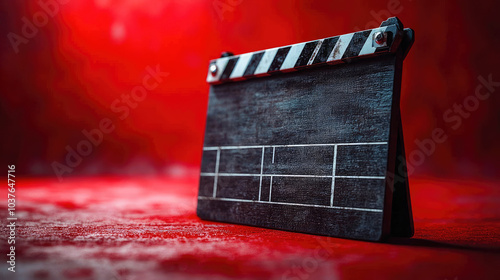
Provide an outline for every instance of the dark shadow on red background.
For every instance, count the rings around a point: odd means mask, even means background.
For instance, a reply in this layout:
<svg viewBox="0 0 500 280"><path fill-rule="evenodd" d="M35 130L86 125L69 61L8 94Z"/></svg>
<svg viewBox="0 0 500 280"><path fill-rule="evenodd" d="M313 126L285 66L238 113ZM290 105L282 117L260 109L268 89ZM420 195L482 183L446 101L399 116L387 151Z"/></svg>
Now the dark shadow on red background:
<svg viewBox="0 0 500 280"><path fill-rule="evenodd" d="M8 39L9 32L22 35L23 17L31 21L42 8L34 1L3 1L1 5L1 67L0 80L1 108L1 165L16 164L18 174L40 176L55 176L53 162L65 164L68 146L74 150L85 137L81 131L96 129L103 118L110 118L115 128L76 166L62 176L105 174L169 174L196 173L200 162L208 91L205 79L209 60L218 57L221 51L231 51L237 54L331 36L374 27L389 16L398 16L406 26L414 29L417 35L415 44L405 62L401 104L407 153L413 161L414 176L497 179L500 150L498 143L500 121L498 92L494 92L466 117L461 117L462 123L446 121L442 115L475 93L480 76L500 81L498 45L500 26L497 22L499 6L496 1L372 1L257 1L253 0L165 1L120 1L114 0L74 1L58 6L58 10L27 43L19 44L17 54ZM157 67L170 74L136 106L124 120L110 106L142 82L147 66ZM429 139L436 128L442 128L448 136L447 142L436 145L436 151L420 161L416 151L423 152L415 142Z"/></svg>

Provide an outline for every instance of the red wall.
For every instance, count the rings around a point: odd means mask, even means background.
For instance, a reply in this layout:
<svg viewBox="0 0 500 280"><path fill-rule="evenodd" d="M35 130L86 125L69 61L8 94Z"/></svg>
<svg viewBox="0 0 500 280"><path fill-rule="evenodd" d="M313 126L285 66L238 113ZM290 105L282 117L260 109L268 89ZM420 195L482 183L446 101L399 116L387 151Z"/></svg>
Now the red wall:
<svg viewBox="0 0 500 280"><path fill-rule="evenodd" d="M416 42L405 62L401 103L407 152L412 159L414 176L423 176L487 178L498 177L499 137L499 86L482 87L474 98L480 77L500 82L498 5L496 1L423 1L399 0L333 1L195 0L171 1L163 0L98 0L92 1L60 0L68 3L49 6L55 16L48 15L36 1L4 1L1 5L1 65L0 82L1 156L2 164L17 164L17 171L25 174L55 176L54 161L63 177L94 174L160 174L184 171L183 166L197 168L200 160L208 92L208 86L205 82L208 61L228 49L236 54L337 35L376 26L388 16L397 16L416 32ZM87 156L66 161L68 149L85 149L83 130L89 130L100 129L103 136L100 144L91 146ZM139 87L148 73L146 67L156 68L158 64L159 70L170 74L157 76L158 80L148 80L151 89L137 102L122 100L122 95L129 95ZM429 144L436 129L442 129L447 136L445 143L435 143L436 151L426 156L415 140ZM35 15L37 33L24 26L23 17L32 23ZM457 111L465 99L464 112ZM99 133L94 135L97 144L101 141Z"/></svg>

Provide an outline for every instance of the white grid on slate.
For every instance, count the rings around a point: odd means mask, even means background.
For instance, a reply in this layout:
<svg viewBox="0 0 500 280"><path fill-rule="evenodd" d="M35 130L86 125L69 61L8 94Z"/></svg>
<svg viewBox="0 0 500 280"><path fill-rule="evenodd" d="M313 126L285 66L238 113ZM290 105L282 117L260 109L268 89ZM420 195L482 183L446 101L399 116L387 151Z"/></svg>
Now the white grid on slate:
<svg viewBox="0 0 500 280"><path fill-rule="evenodd" d="M387 142L365 142L363 143L347 143L325 144L303 144L281 145L262 145L238 146L204 147L203 151L217 151L215 167L215 173L210 173L202 172L200 176L213 176L214 180L213 193L212 197L200 196L197 198L204 200L214 200L238 202L264 203L269 204L288 205L314 207L339 209L346 210L352 210L374 212L383 212L379 209L333 206L335 187L335 178L375 179L385 180L385 176L342 176L336 175L337 153L337 146L358 145L387 145ZM280 174L263 174L264 156L265 148L272 148L272 163L274 163L276 148L289 147L313 147L315 146L333 146L334 152L332 166L332 175L312 175ZM272 186L273 177L289 177L312 178L332 178L331 189L330 205L321 205L281 202L276 202L271 200ZM262 149L260 174L236 173L219 173L219 163L221 150L232 150L234 149ZM216 197L218 177L223 177L225 176L253 176L260 177L259 184L259 193L258 200L237 199ZM262 177L270 177L270 182L269 199L266 201L261 200L262 184Z"/></svg>

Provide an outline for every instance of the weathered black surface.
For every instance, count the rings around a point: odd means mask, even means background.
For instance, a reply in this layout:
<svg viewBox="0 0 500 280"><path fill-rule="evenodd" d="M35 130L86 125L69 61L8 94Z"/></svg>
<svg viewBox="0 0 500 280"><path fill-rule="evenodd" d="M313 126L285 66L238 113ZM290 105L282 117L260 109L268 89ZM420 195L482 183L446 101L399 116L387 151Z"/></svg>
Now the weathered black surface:
<svg viewBox="0 0 500 280"><path fill-rule="evenodd" d="M395 65L395 56L389 55L379 58L363 60L351 64L321 67L274 77L274 76L239 82L211 86L205 136L204 146L296 144L334 143L388 141L390 114L392 102L392 87Z"/></svg>
<svg viewBox="0 0 500 280"><path fill-rule="evenodd" d="M400 120L391 118L399 103L399 98L393 99L395 74L397 70L395 54L376 58L360 60L350 64L320 67L279 76L274 76L234 83L211 86L205 138L198 206L198 214L200 218L333 236L370 240L380 240L387 233L387 217L390 213L386 199L391 199L392 195L386 195L386 173L390 161L395 161L395 148L394 127Z"/></svg>
<svg viewBox="0 0 500 280"><path fill-rule="evenodd" d="M344 237L356 239L371 240L379 240L381 237L380 227L383 221L382 213L370 212L362 212L350 210L341 210L329 208L321 208L301 206L243 202L220 201L198 200L198 216L203 219L228 222L279 229L323 235Z"/></svg>

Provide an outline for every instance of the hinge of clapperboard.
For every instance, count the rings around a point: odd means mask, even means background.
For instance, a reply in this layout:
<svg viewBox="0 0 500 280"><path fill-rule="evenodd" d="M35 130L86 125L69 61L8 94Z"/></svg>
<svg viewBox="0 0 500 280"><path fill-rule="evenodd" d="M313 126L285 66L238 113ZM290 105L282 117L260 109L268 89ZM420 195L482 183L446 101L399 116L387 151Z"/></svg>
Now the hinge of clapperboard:
<svg viewBox="0 0 500 280"><path fill-rule="evenodd" d="M411 237L414 233L414 229L408 179L407 166L405 152L402 124L399 103L397 99L397 108L393 108L392 118L395 120L391 124L391 130L396 128L397 132L391 135L395 135L396 139L390 139L391 143L396 142L396 153L394 165L390 164L387 171L386 190L386 195L392 195L392 199L385 199L386 203L391 203L391 205L386 205L385 209L391 209L390 215L385 215L391 219L390 223L386 222L383 224L391 226L386 232L390 232L390 236L399 237ZM393 96L399 99L401 94L401 86L402 64L415 39L414 31L409 28L403 28L403 25L398 18L394 17L382 22L381 27L392 25L396 25L398 30L402 30L403 34L399 48L396 54L397 58L396 73Z"/></svg>

